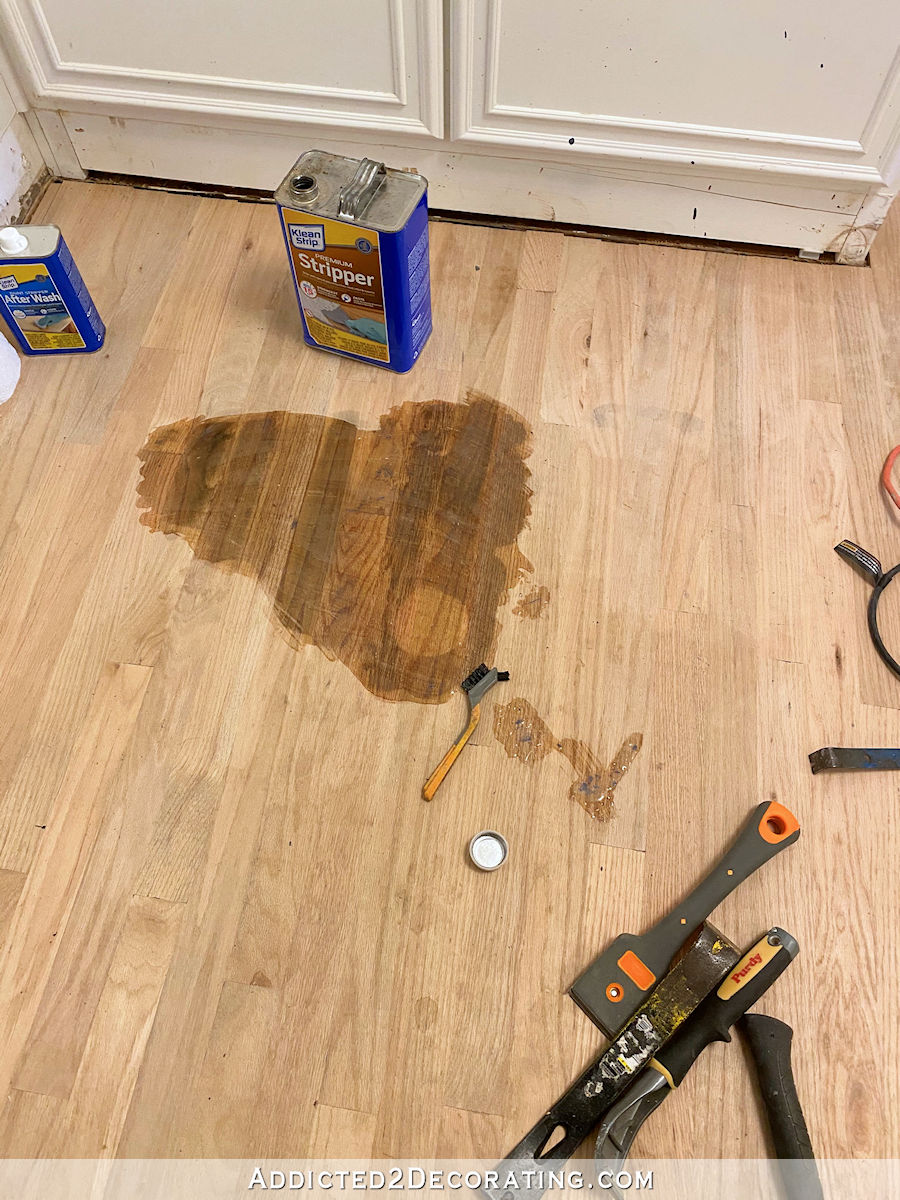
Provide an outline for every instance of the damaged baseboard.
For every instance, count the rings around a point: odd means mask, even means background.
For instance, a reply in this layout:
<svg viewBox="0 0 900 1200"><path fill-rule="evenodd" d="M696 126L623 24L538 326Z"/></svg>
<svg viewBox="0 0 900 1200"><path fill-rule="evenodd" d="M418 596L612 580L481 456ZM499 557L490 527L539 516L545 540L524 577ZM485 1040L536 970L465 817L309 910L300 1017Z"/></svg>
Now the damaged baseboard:
<svg viewBox="0 0 900 1200"><path fill-rule="evenodd" d="M492 214L429 208L429 219L433 221L496 228L561 233L568 236L633 244L648 244L760 257L797 258L797 251L786 247L664 234L637 230L613 228L527 218L497 216ZM272 192L257 188L239 187L103 171L88 171L86 182L232 200L249 203L275 205ZM834 251L826 251L811 257L809 261L819 264L834 264L837 260Z"/></svg>
<svg viewBox="0 0 900 1200"><path fill-rule="evenodd" d="M612 158L560 162L548 156L546 161L509 157L510 150L390 134L343 130L331 136L325 130L259 123L249 128L161 119L161 112L149 117L63 110L58 115L82 172L147 177L212 185L214 189L271 192L300 150L309 146L353 157L377 157L395 166L413 166L428 178L430 210L474 214L501 214L503 219L574 226L689 239L692 244L778 247L808 257L832 256L835 261L863 264L884 210L868 210L878 188L871 177L824 168L820 176L796 178L779 171L731 173L654 161L624 164Z"/></svg>
<svg viewBox="0 0 900 1200"><path fill-rule="evenodd" d="M51 177L41 152L24 115L16 112L0 140L0 225L23 222L30 217Z"/></svg>
<svg viewBox="0 0 900 1200"><path fill-rule="evenodd" d="M13 217L11 223L20 224L28 222L53 179L48 167L44 166L37 177L20 199L18 216Z"/></svg>

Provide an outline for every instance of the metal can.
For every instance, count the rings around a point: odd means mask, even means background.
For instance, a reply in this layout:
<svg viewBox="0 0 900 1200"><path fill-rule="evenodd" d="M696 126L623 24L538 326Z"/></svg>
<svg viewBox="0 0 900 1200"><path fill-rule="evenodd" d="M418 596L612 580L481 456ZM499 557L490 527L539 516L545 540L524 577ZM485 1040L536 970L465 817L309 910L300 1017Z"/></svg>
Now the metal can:
<svg viewBox="0 0 900 1200"><path fill-rule="evenodd" d="M56 226L22 225L0 229L0 310L19 346L26 355L64 354L95 351L103 344L106 330L63 237Z"/></svg>
<svg viewBox="0 0 900 1200"><path fill-rule="evenodd" d="M427 179L414 172L390 169L380 162L346 157L312 149L301 155L275 194L301 314L304 340L312 346L404 373L414 365L432 329L427 210Z"/></svg>

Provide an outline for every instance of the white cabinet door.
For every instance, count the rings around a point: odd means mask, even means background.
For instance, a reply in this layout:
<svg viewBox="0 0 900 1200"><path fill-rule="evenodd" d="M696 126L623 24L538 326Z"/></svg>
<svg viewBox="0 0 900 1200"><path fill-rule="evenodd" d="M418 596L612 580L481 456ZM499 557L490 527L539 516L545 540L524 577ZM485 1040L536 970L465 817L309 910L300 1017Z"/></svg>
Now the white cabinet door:
<svg viewBox="0 0 900 1200"><path fill-rule="evenodd" d="M441 76L433 67L441 61L441 0L266 0L256 4L241 0L208 0L204 3L113 4L100 0L3 0L6 28L36 92L35 106L122 114L220 121L280 123L392 133L442 135L443 114Z"/></svg>
<svg viewBox="0 0 900 1200"><path fill-rule="evenodd" d="M460 53L456 59L455 136L536 151L571 147L571 154L741 167L759 167L775 157L783 170L800 172L823 163L854 168L864 163L871 122L900 97L897 54L900 39L900 6L893 0L850 5L843 0L823 4L802 0L724 5L720 0L696 0L690 5L661 5L658 0L634 0L601 4L575 0L549 5L543 0L460 0L455 6Z"/></svg>

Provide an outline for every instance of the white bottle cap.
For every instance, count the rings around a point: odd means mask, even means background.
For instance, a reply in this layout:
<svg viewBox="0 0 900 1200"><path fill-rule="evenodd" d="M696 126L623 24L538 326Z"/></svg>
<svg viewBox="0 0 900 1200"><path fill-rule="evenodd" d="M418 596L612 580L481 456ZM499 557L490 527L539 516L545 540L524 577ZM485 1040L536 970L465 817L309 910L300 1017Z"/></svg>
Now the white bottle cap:
<svg viewBox="0 0 900 1200"><path fill-rule="evenodd" d="M483 871L493 871L502 865L508 854L508 845L504 837L495 831L483 830L472 838L469 845L469 855L472 862Z"/></svg>
<svg viewBox="0 0 900 1200"><path fill-rule="evenodd" d="M0 251L11 254L19 253L26 249L28 245L28 240L26 236L22 234L20 230L12 226L0 230Z"/></svg>

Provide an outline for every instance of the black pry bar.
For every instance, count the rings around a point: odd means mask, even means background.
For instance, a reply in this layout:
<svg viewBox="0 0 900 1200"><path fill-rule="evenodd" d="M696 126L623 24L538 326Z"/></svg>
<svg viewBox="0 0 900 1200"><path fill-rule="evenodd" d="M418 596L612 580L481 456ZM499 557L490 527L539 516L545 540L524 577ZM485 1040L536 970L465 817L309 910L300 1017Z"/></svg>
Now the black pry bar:
<svg viewBox="0 0 900 1200"><path fill-rule="evenodd" d="M812 774L830 770L900 770L900 748L851 748L830 746L821 748L808 755Z"/></svg>

